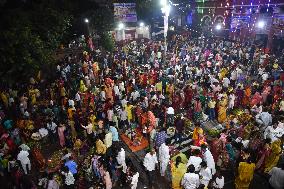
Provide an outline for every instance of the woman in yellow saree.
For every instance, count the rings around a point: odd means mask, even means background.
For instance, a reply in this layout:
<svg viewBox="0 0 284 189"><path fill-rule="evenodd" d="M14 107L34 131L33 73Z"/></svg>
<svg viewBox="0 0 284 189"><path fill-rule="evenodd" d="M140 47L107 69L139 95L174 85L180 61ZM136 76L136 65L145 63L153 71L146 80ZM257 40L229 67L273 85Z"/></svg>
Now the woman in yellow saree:
<svg viewBox="0 0 284 189"><path fill-rule="evenodd" d="M202 128L201 128L199 124L196 124L192 135L192 139L194 140L198 140L200 137L201 136L205 133L204 132Z"/></svg>
<svg viewBox="0 0 284 189"><path fill-rule="evenodd" d="M218 114L218 122L220 123L224 123L227 117L227 111L226 113L227 109L227 98L223 97L222 98L220 102L219 101Z"/></svg>
<svg viewBox="0 0 284 189"><path fill-rule="evenodd" d="M252 163L250 158L248 158L247 162L240 162L238 169L238 175L235 181L235 188L238 189L248 189L251 181L253 178L255 167L255 163Z"/></svg>
<svg viewBox="0 0 284 189"><path fill-rule="evenodd" d="M3 103L6 108L8 108L8 107L9 102L8 104L8 98L6 93L4 92L0 92L0 96Z"/></svg>
<svg viewBox="0 0 284 189"><path fill-rule="evenodd" d="M273 142L272 141L271 148L271 154L270 154L265 162L265 168L264 172L268 173L272 168L276 166L279 160L280 155L282 150L281 149L281 140L279 139L277 140Z"/></svg>
<svg viewBox="0 0 284 189"><path fill-rule="evenodd" d="M171 164L172 181L172 189L182 189L181 182L182 179L187 170L186 164L182 162L182 160L180 156L176 157L175 163L173 160Z"/></svg>

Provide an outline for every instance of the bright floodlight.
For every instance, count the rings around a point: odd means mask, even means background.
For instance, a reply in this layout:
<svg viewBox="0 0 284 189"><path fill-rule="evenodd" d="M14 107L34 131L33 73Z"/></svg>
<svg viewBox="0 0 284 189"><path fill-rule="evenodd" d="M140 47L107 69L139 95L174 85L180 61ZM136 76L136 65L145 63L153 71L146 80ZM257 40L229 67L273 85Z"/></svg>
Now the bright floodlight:
<svg viewBox="0 0 284 189"><path fill-rule="evenodd" d="M160 0L160 2L162 6L166 6L168 3L168 1L166 0Z"/></svg>
<svg viewBox="0 0 284 189"><path fill-rule="evenodd" d="M171 7L169 5L165 7L165 9L166 13L170 13Z"/></svg>
<svg viewBox="0 0 284 189"><path fill-rule="evenodd" d="M216 26L216 30L221 30L222 26L219 24L217 25Z"/></svg>
<svg viewBox="0 0 284 189"><path fill-rule="evenodd" d="M142 22L138 25L140 25L140 27L144 27L146 25Z"/></svg>
<svg viewBox="0 0 284 189"><path fill-rule="evenodd" d="M119 23L118 27L120 31L121 30L125 28L123 27L125 27L123 23Z"/></svg>
<svg viewBox="0 0 284 189"><path fill-rule="evenodd" d="M168 5L164 6L161 8L162 13L166 15L167 16L169 16L170 11L171 7Z"/></svg>
<svg viewBox="0 0 284 189"><path fill-rule="evenodd" d="M86 17L84 20L85 23L89 23L89 21Z"/></svg>
<svg viewBox="0 0 284 189"><path fill-rule="evenodd" d="M265 22L263 21L259 21L257 25L259 29L260 28L264 28L265 24Z"/></svg>

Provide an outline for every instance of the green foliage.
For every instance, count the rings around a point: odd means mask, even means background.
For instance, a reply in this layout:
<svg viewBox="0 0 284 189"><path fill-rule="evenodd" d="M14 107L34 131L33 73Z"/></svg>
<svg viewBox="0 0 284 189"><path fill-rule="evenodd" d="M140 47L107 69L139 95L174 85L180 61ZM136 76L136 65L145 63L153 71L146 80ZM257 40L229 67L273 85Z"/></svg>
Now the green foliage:
<svg viewBox="0 0 284 189"><path fill-rule="evenodd" d="M60 12L54 9L50 8L42 8L44 9L34 12L32 12L32 16L31 21L37 25L34 28L36 33L38 33L43 41L45 41L47 47L53 49L57 49L65 35L66 35L71 25L71 21L72 17L66 12Z"/></svg>
<svg viewBox="0 0 284 189"><path fill-rule="evenodd" d="M208 135L212 137L213 138L218 136L221 132L218 130L214 128L208 130Z"/></svg>
<svg viewBox="0 0 284 189"><path fill-rule="evenodd" d="M54 61L53 55L55 50L58 48L64 37L68 32L72 18L66 11L62 11L52 8L52 4L49 5L42 2L42 4L36 4L21 6L17 8L3 9L1 10L0 25L0 52L1 66L0 73L1 81L11 83L26 81L32 76L33 76L43 67L49 67Z"/></svg>
<svg viewBox="0 0 284 189"><path fill-rule="evenodd" d="M40 64L47 64L52 62L51 52L47 50L44 43L39 36L32 33L31 28L27 26L28 27L17 27L9 29L5 31L0 31L0 39L2 42L0 46L0 59L2 60L0 74L2 81L11 82L19 81L23 79L27 79L31 74L35 74L40 68Z"/></svg>
<svg viewBox="0 0 284 189"><path fill-rule="evenodd" d="M111 34L112 33L106 32L103 34L102 33L101 41L102 45L107 51L112 52L113 52L115 46L115 42Z"/></svg>
<svg viewBox="0 0 284 189"><path fill-rule="evenodd" d="M113 10L109 7L101 7L101 8L87 12L86 14L89 15L90 20L90 25L93 30L100 35L105 34L105 32L111 31L113 26Z"/></svg>
<svg viewBox="0 0 284 189"><path fill-rule="evenodd" d="M142 21L149 22L150 24L152 16L158 11L160 11L160 1L154 0L137 0L136 3L136 9L139 21L140 20L144 20Z"/></svg>

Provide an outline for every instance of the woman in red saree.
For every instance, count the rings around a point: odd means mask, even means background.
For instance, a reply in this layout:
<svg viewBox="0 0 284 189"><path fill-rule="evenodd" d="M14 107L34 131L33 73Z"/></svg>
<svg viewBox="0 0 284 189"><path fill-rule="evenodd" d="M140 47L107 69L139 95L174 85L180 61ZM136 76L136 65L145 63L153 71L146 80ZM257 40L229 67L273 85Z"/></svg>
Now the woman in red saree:
<svg viewBox="0 0 284 189"><path fill-rule="evenodd" d="M255 105L257 105L261 103L262 101L262 97L259 92L256 92L253 96L251 100L251 104L250 102L251 107Z"/></svg>
<svg viewBox="0 0 284 189"><path fill-rule="evenodd" d="M259 170L257 171L263 172L265 168L265 163L268 158L270 155L271 154L270 141L271 140L267 139L264 144L261 150L259 151L258 156L259 156L258 161L256 164L256 170Z"/></svg>
<svg viewBox="0 0 284 189"><path fill-rule="evenodd" d="M180 94L177 94L177 93L173 95L172 106L175 110L176 110L180 109L182 100Z"/></svg>
<svg viewBox="0 0 284 189"><path fill-rule="evenodd" d="M188 84L184 90L185 98L185 104L186 108L185 106L186 109L190 104L192 100L193 96L193 92L190 86Z"/></svg>
<svg viewBox="0 0 284 189"><path fill-rule="evenodd" d="M222 141L218 138L214 138L210 144L210 150L214 159L215 162L217 162L219 155L223 148Z"/></svg>
<svg viewBox="0 0 284 189"><path fill-rule="evenodd" d="M145 88L147 85L148 81L148 77L146 73L144 73L142 77L142 84Z"/></svg>
<svg viewBox="0 0 284 189"><path fill-rule="evenodd" d="M44 170L46 167L46 161L41 152L39 149L39 148L36 147L32 149L32 154L35 159L36 164L40 171L44 171Z"/></svg>

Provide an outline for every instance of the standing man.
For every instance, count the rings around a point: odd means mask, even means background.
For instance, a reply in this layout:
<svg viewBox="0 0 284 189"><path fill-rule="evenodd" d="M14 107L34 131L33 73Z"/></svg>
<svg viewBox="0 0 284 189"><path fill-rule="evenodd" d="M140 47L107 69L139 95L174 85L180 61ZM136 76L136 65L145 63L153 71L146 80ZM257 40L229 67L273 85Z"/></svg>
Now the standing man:
<svg viewBox="0 0 284 189"><path fill-rule="evenodd" d="M125 152L126 151L122 148L121 147L120 151L119 151L117 156L116 159L119 166L122 166L122 170L125 174L127 170L127 169L125 157L126 157Z"/></svg>
<svg viewBox="0 0 284 189"><path fill-rule="evenodd" d="M149 183L149 188L153 188L153 182L152 184L154 177L155 179L154 173L156 166L156 165L158 162L155 150L153 148L151 151L147 153L144 159L143 164L146 169Z"/></svg>
<svg viewBox="0 0 284 189"><path fill-rule="evenodd" d="M182 179L181 184L184 188L185 189L196 189L198 188L200 184L199 175L195 173L195 169L194 165L189 165L187 171L187 173L185 173Z"/></svg>
<svg viewBox="0 0 284 189"><path fill-rule="evenodd" d="M75 179L77 178L77 172L78 174L77 167L78 167L76 162L71 158L73 157L69 157L69 159L65 162L64 166L67 167L70 172L71 172Z"/></svg>
<svg viewBox="0 0 284 189"><path fill-rule="evenodd" d="M206 163L208 168L209 167L211 170L211 172L213 176L216 172L215 162L213 156L211 152L206 145L201 145L201 148L203 156L203 159Z"/></svg>
<svg viewBox="0 0 284 189"><path fill-rule="evenodd" d="M20 161L25 174L28 174L27 168L28 166L28 170L31 171L31 164L30 160L28 156L29 156L29 152L27 151L21 150L17 156L17 160L19 160Z"/></svg>
<svg viewBox="0 0 284 189"><path fill-rule="evenodd" d="M159 147L159 154L160 170L161 176L165 176L165 173L170 160L169 148L165 143L161 143L163 144ZM166 143L168 143L168 140L166 140Z"/></svg>
<svg viewBox="0 0 284 189"><path fill-rule="evenodd" d="M156 133L155 140L155 145L156 149L160 149L159 148L162 144L166 142L166 140L168 137L166 131L166 129L165 128L161 128L159 132Z"/></svg>
<svg viewBox="0 0 284 189"><path fill-rule="evenodd" d="M283 189L284 187L284 164L283 164L279 166L281 167L280 168L276 167L274 167L270 170L269 175L271 175L270 179L269 180L270 187L274 189Z"/></svg>
<svg viewBox="0 0 284 189"><path fill-rule="evenodd" d="M57 124L53 122L51 118L50 119L47 124L47 127L49 139L51 143L55 143L53 142L56 141L57 135L56 137Z"/></svg>

